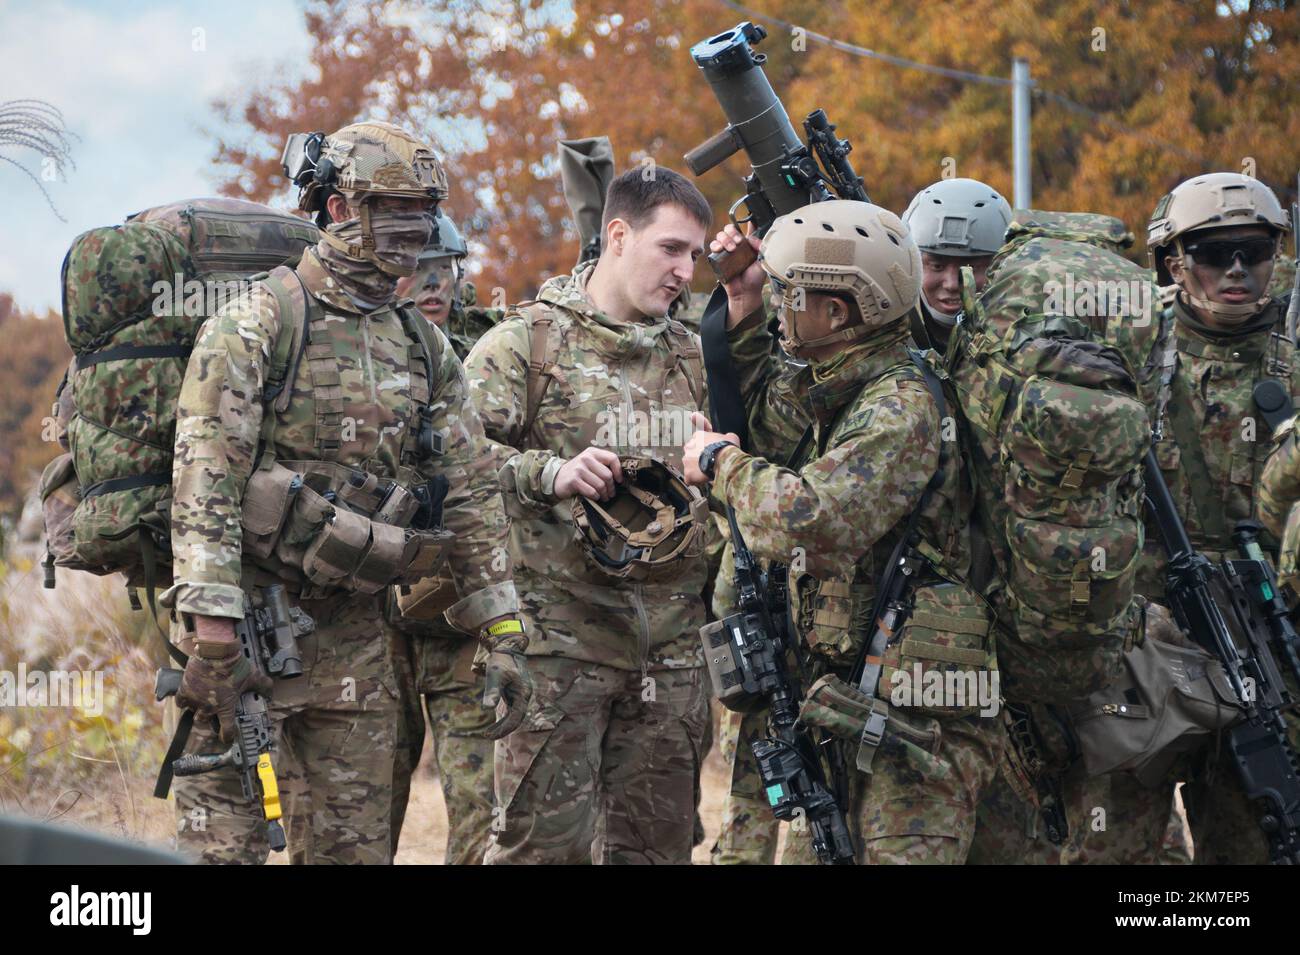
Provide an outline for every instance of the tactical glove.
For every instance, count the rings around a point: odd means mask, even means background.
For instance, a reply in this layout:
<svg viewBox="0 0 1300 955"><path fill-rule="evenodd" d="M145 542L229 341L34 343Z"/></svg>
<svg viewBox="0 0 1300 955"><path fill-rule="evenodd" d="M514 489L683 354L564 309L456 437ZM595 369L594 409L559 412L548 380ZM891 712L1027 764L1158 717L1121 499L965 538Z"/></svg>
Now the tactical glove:
<svg viewBox="0 0 1300 955"><path fill-rule="evenodd" d="M271 680L257 671L242 653L238 641L197 641L195 652L188 659L176 697L178 706L193 711L196 719L217 718L221 741L228 744L234 740L236 702L241 694L251 689L267 697L271 691Z"/></svg>
<svg viewBox="0 0 1300 955"><path fill-rule="evenodd" d="M518 629L491 642L486 664L484 706L495 707L504 700L506 713L481 735L489 739L501 739L517 729L526 715L533 693L533 685L527 671L524 652L527 646L527 637ZM507 623L518 625L518 621L507 621Z"/></svg>

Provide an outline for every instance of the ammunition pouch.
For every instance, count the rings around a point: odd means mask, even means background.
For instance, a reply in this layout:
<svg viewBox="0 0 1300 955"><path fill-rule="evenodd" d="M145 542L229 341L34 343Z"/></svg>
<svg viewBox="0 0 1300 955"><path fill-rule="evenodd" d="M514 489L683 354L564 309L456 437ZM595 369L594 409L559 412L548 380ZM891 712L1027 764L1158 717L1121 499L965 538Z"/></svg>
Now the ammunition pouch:
<svg viewBox="0 0 1300 955"><path fill-rule="evenodd" d="M851 666L861 650L862 642L871 629L876 590L874 583L855 584L851 578L832 578L820 579L804 576L791 582L791 592L797 595L798 606L797 620L800 637L811 652L823 658L832 666Z"/></svg>
<svg viewBox="0 0 1300 955"><path fill-rule="evenodd" d="M453 535L440 529L441 500L424 485L412 492L396 482L331 462L276 462L255 471L246 488L243 505L244 557L261 569L277 573L296 570L313 598L339 592L375 594L392 584L411 584L437 573ZM422 514L429 527L414 526Z"/></svg>
<svg viewBox="0 0 1300 955"><path fill-rule="evenodd" d="M1091 776L1117 772L1131 772L1143 785L1152 786L1167 778L1178 756L1201 745L1207 737L1231 727L1244 718L1220 661L1199 647L1174 645L1148 635L1144 641L1123 655L1123 671L1109 686L1068 708L1086 772ZM1168 613L1156 605L1148 605L1148 616Z"/></svg>
<svg viewBox="0 0 1300 955"><path fill-rule="evenodd" d="M900 710L944 719L971 716L998 704L999 693L997 681L985 676L997 670L990 610L968 586L950 583L922 586L914 592L912 612L884 651L877 694ZM989 694L984 704L980 702L981 689Z"/></svg>

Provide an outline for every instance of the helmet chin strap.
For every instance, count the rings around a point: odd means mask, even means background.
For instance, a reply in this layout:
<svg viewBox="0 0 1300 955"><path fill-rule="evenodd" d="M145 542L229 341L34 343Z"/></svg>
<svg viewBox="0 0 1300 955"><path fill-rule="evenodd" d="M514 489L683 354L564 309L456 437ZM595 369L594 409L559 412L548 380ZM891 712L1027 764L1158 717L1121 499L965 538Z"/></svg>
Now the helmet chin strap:
<svg viewBox="0 0 1300 955"><path fill-rule="evenodd" d="M927 298L923 288L920 293L922 301L932 317L941 324L947 327L951 327L955 325L956 319L958 313L947 313L935 307Z"/></svg>
<svg viewBox="0 0 1300 955"><path fill-rule="evenodd" d="M1184 282L1181 287L1189 302L1198 309L1223 318L1248 318L1261 312L1270 300L1268 293L1254 302L1235 304L1213 302L1208 297L1203 286L1194 277L1193 271L1186 261L1186 254L1180 237L1176 242L1178 255L1183 267ZM1192 287L1194 283L1199 287L1200 295L1195 294Z"/></svg>
<svg viewBox="0 0 1300 955"><path fill-rule="evenodd" d="M779 342L782 349L789 355L796 358L807 358L807 349L813 349L829 344L842 342L847 343L865 337L878 328L861 323L812 340L804 340L799 337L795 317L798 311L783 303L783 307L789 314L787 329L788 335L781 338Z"/></svg>

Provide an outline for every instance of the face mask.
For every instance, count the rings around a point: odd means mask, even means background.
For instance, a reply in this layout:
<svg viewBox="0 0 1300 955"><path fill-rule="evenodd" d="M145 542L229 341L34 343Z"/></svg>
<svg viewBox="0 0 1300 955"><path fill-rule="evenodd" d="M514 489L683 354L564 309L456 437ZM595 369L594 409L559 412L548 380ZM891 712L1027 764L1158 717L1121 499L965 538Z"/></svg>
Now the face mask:
<svg viewBox="0 0 1300 955"><path fill-rule="evenodd" d="M944 326L951 327L955 325L958 313L947 313L937 309L926 297L923 288L921 294L921 298L926 308L935 321Z"/></svg>
<svg viewBox="0 0 1300 955"><path fill-rule="evenodd" d="M427 244L433 229L433 218L431 214L417 213L369 212L368 206L363 202L360 215L356 218L329 226L326 230L326 241L349 257L369 262L386 274L398 278L413 275L418 267L420 253Z"/></svg>

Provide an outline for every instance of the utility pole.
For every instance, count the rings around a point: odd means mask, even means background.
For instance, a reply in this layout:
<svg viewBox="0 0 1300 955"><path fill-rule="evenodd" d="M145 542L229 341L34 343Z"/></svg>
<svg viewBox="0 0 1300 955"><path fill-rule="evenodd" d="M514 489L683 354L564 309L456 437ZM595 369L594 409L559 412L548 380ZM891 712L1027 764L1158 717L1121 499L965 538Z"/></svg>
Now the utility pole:
<svg viewBox="0 0 1300 955"><path fill-rule="evenodd" d="M1031 81L1028 60L1015 58L1012 65L1013 121L1013 194L1015 209L1029 209L1032 204L1031 160L1031 117L1030 94Z"/></svg>

